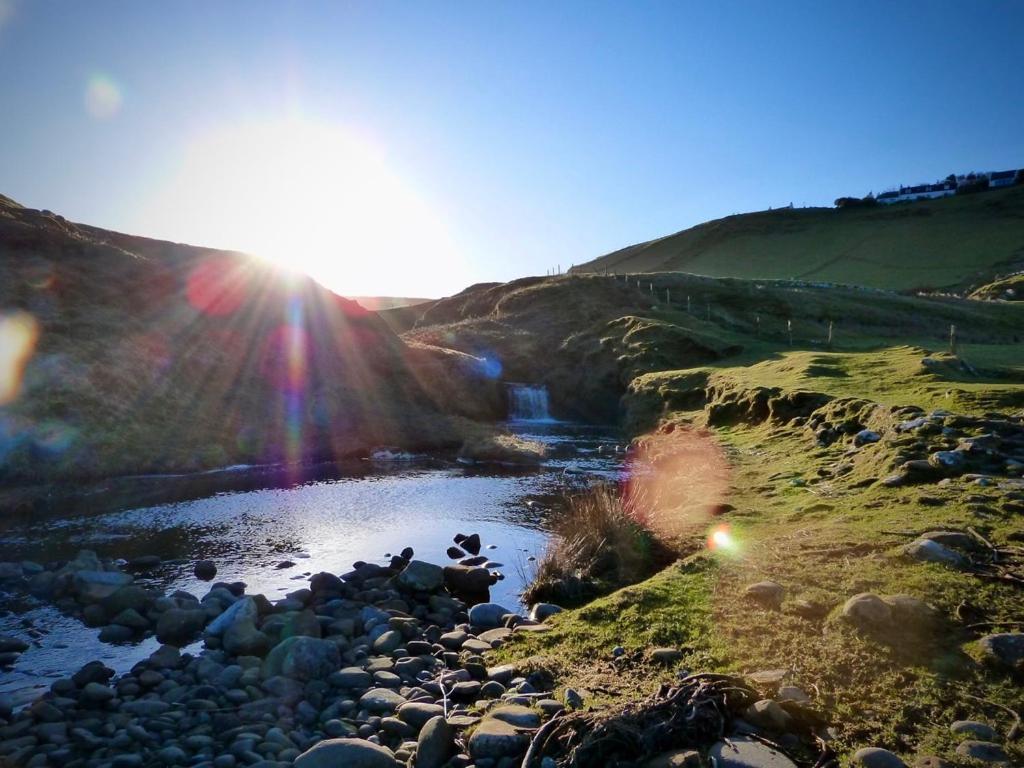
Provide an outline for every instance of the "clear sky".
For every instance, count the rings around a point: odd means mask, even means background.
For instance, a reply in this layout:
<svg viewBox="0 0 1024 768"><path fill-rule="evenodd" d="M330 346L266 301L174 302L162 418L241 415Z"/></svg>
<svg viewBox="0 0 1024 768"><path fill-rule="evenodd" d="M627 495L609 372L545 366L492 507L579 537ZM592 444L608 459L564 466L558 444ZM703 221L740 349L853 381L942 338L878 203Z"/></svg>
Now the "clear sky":
<svg viewBox="0 0 1024 768"><path fill-rule="evenodd" d="M828 205L837 196L932 180L957 172L1024 166L1024 1L922 0L683 2L348 2L0 0L0 194L101 227L192 243L255 251L306 269L340 293L427 296L450 294L474 282L538 274L723 215L787 204Z"/></svg>

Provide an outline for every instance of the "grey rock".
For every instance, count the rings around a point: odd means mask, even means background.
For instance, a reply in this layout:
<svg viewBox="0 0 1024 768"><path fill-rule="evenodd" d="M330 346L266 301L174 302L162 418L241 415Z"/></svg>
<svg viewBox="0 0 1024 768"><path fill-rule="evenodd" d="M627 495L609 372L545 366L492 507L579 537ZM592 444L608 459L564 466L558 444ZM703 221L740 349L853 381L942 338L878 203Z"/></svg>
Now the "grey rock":
<svg viewBox="0 0 1024 768"><path fill-rule="evenodd" d="M965 564L965 558L959 553L932 539L919 538L904 546L904 553L910 557L920 561L934 563L959 568Z"/></svg>
<svg viewBox="0 0 1024 768"><path fill-rule="evenodd" d="M842 616L860 629L872 629L890 623L892 616L891 606L879 597L871 593L861 593L848 599L842 609Z"/></svg>
<svg viewBox="0 0 1024 768"><path fill-rule="evenodd" d="M755 601L764 606L776 609L781 606L785 591L783 587L777 583L772 581L764 581L748 585L744 592L746 597Z"/></svg>
<svg viewBox="0 0 1024 768"><path fill-rule="evenodd" d="M340 653L337 645L331 641L305 636L292 636L282 641L269 652L263 664L263 673L265 677L281 675L298 680L305 681L325 679L340 667Z"/></svg>
<svg viewBox="0 0 1024 768"><path fill-rule="evenodd" d="M525 728L530 729L540 727L540 716L536 711L527 707L518 705L499 706L489 712L488 717L502 721L518 728Z"/></svg>
<svg viewBox="0 0 1024 768"><path fill-rule="evenodd" d="M985 658L995 664L1024 674L1024 633L1018 632L986 635L979 642L979 646Z"/></svg>
<svg viewBox="0 0 1024 768"><path fill-rule="evenodd" d="M444 569L440 566L413 559L396 578L397 584L404 589L421 592L432 592L440 588L444 582Z"/></svg>
<svg viewBox="0 0 1024 768"><path fill-rule="evenodd" d="M396 711L399 707L406 703L406 699L395 691L387 688L374 688L367 691L360 697L359 702L360 707L369 711L377 713L387 712L388 713Z"/></svg>
<svg viewBox="0 0 1024 768"><path fill-rule="evenodd" d="M963 720L958 720L951 724L950 729L953 733L972 736L981 741L995 741L998 737L996 730L987 724L975 721Z"/></svg>
<svg viewBox="0 0 1024 768"><path fill-rule="evenodd" d="M796 768L795 764L784 755L757 741L745 736L731 737L728 742L722 741L715 743L708 751L709 758L713 759L717 768Z"/></svg>
<svg viewBox="0 0 1024 768"><path fill-rule="evenodd" d="M80 700L86 704L95 705L101 705L112 700L115 696L115 692L107 686L98 682L89 682L83 689L80 695Z"/></svg>
<svg viewBox="0 0 1024 768"><path fill-rule="evenodd" d="M469 621L472 626L485 629L496 628L502 626L504 616L514 612L496 603L480 603L473 606L469 612Z"/></svg>
<svg viewBox="0 0 1024 768"><path fill-rule="evenodd" d="M75 572L74 585L80 599L85 602L99 602L111 596L123 587L132 583L133 579L131 575L117 571L104 571L83 570Z"/></svg>
<svg viewBox="0 0 1024 768"><path fill-rule="evenodd" d="M216 564L209 560L200 560L195 563L193 571L196 578L205 581L210 581L217 575L217 569Z"/></svg>
<svg viewBox="0 0 1024 768"><path fill-rule="evenodd" d="M532 606L529 613L529 618L535 621L543 622L551 616L563 611L563 608L555 604L549 603L537 603Z"/></svg>
<svg viewBox="0 0 1024 768"><path fill-rule="evenodd" d="M136 631L130 627L120 624L111 624L102 628L98 636L99 640L106 643L121 643L130 641L135 637Z"/></svg>
<svg viewBox="0 0 1024 768"><path fill-rule="evenodd" d="M403 721L418 729L422 728L428 721L435 717L444 715L444 708L440 705L424 702L413 701L400 705L397 710L397 716Z"/></svg>
<svg viewBox="0 0 1024 768"><path fill-rule="evenodd" d="M423 725L418 736L415 763L415 768L441 768L448 762L455 750L454 745L455 732L451 725L441 716L434 716Z"/></svg>
<svg viewBox="0 0 1024 768"><path fill-rule="evenodd" d="M1009 764L1009 758L1003 747L993 742L976 740L966 740L958 746L956 752L959 756L983 762Z"/></svg>
<svg viewBox="0 0 1024 768"><path fill-rule="evenodd" d="M787 729L791 721L790 715L775 701L771 699L764 699L754 703L744 712L744 717L758 727L773 731L782 732Z"/></svg>
<svg viewBox="0 0 1024 768"><path fill-rule="evenodd" d="M202 630L206 622L207 614L203 609L191 609L173 608L164 612L157 621L156 630L157 639L162 643L174 645L186 644L196 637Z"/></svg>
<svg viewBox="0 0 1024 768"><path fill-rule="evenodd" d="M469 753L475 759L487 758L496 759L507 757L516 757L526 750L528 739L526 735L521 733L513 726L505 722L489 717L484 717L474 730L469 741Z"/></svg>
<svg viewBox="0 0 1024 768"><path fill-rule="evenodd" d="M354 689L364 689L369 688L373 682L372 674L359 667L348 667L339 670L330 675L329 680L331 684L341 688Z"/></svg>
<svg viewBox="0 0 1024 768"><path fill-rule="evenodd" d="M301 754L294 762L295 768L397 768L401 765L395 758L393 753L385 747L360 739L327 739L316 744Z"/></svg>
<svg viewBox="0 0 1024 768"><path fill-rule="evenodd" d="M0 652L12 652L19 653L29 648L29 644L19 638L8 635L4 635L0 634Z"/></svg>
<svg viewBox="0 0 1024 768"><path fill-rule="evenodd" d="M865 768L907 768L905 763L896 755L890 751L881 748L873 747L859 749L853 756L853 764Z"/></svg>
<svg viewBox="0 0 1024 768"><path fill-rule="evenodd" d="M253 597L246 597L234 602L207 626L205 631L208 636L222 637L232 625L238 622L254 624L258 619L258 607Z"/></svg>

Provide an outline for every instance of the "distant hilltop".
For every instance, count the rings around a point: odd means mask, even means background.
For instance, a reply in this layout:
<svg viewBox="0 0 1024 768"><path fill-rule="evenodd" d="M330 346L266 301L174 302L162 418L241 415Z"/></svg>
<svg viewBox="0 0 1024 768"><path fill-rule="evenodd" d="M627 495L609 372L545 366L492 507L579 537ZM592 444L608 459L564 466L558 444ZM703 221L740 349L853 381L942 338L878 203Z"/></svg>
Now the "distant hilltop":
<svg viewBox="0 0 1024 768"><path fill-rule="evenodd" d="M932 192L927 185L909 188L910 199L926 199L901 205L881 205L882 199L836 208L786 208L735 215L707 222L667 236L623 248L571 269L573 273L593 272L630 273L677 271L709 276L757 279L785 279L852 284L891 290L968 292L1024 269L1024 185L1009 183L1020 179L1020 171L965 175L962 179L975 187ZM985 194L965 194L985 189Z"/></svg>

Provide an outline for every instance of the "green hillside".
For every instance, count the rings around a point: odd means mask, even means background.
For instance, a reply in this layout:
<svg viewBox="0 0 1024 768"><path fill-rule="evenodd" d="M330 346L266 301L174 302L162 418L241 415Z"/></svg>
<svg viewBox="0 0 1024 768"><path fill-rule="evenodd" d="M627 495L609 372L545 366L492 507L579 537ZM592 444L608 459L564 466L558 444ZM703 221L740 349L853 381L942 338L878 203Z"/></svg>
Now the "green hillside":
<svg viewBox="0 0 1024 768"><path fill-rule="evenodd" d="M1024 268L1024 186L979 194L864 209L783 209L735 215L701 224L672 235L624 248L573 268L574 272L638 273L676 271L719 277L795 279L852 284L897 290L972 288Z"/></svg>

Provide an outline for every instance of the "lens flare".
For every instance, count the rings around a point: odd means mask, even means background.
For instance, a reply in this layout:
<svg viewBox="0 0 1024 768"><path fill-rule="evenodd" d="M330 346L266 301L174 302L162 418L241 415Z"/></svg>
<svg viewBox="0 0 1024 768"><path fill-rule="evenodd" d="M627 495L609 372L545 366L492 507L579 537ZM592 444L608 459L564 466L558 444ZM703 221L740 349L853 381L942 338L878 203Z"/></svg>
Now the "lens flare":
<svg viewBox="0 0 1024 768"><path fill-rule="evenodd" d="M640 521L661 536L667 538L684 537L702 533L729 492L730 467L723 451L713 435L703 430L670 427L640 440L629 456L630 479L623 493Z"/></svg>
<svg viewBox="0 0 1024 768"><path fill-rule="evenodd" d="M32 356L38 336L38 324L30 314L21 312L0 316L0 406L13 402L18 396L21 390L25 367Z"/></svg>
<svg viewBox="0 0 1024 768"><path fill-rule="evenodd" d="M244 268L238 260L227 256L218 256L206 259L191 270L186 281L186 296L191 306L206 315L222 317L233 313L238 310L245 301L248 294L248 278Z"/></svg>
<svg viewBox="0 0 1024 768"><path fill-rule="evenodd" d="M91 76L87 82L85 92L85 106L90 115L97 120L103 120L111 118L119 112L122 105L122 95L120 87L108 76L100 72Z"/></svg>
<svg viewBox="0 0 1024 768"><path fill-rule="evenodd" d="M734 552L738 549L738 545L728 525L723 524L713 528L709 534L707 540L708 549L712 551L729 552Z"/></svg>

